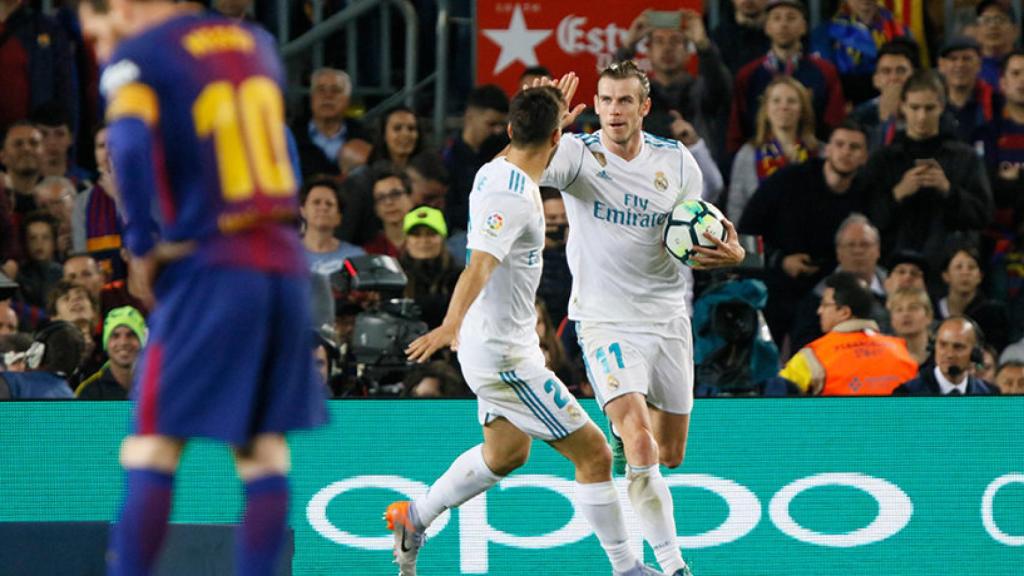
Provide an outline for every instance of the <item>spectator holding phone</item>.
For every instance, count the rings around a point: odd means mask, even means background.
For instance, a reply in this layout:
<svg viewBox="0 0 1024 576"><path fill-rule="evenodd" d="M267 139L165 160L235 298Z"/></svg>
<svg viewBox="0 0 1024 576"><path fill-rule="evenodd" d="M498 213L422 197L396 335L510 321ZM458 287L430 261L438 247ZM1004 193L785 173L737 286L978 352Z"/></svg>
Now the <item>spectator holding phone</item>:
<svg viewBox="0 0 1024 576"><path fill-rule="evenodd" d="M882 234L881 256L886 259L899 250L908 249L922 253L933 270L941 270L949 240L962 241L963 236L974 241L992 217L993 201L990 186L982 161L971 147L957 140L954 134L940 132L940 119L946 104L945 86L940 76L932 70L921 70L913 74L902 87L900 109L905 121L905 131L897 135L892 144L874 153L869 159L864 176L869 195L869 216Z"/></svg>
<svg viewBox="0 0 1024 576"><path fill-rule="evenodd" d="M713 152L724 142L712 138L722 132L716 120L723 115L730 100L731 75L723 62L719 51L709 38L700 15L691 10L667 11L648 10L641 13L631 24L623 47L616 52L616 59L620 61L634 59L642 40L647 39L647 56L650 62L651 110L644 122L645 130L656 135L680 140L690 148L705 145L699 142L702 138ZM699 75L693 76L687 71L688 63L695 53L698 60Z"/></svg>
<svg viewBox="0 0 1024 576"><path fill-rule="evenodd" d="M771 295L765 309L765 316L777 344L781 344L793 321L793 311L804 296L838 264L834 238L842 222L852 213L865 211L867 194L860 173L867 159L867 138L864 128L848 119L832 131L821 158L813 158L804 163L787 166L766 179L748 203L738 224L739 233L761 236L764 242L766 261L764 280Z"/></svg>

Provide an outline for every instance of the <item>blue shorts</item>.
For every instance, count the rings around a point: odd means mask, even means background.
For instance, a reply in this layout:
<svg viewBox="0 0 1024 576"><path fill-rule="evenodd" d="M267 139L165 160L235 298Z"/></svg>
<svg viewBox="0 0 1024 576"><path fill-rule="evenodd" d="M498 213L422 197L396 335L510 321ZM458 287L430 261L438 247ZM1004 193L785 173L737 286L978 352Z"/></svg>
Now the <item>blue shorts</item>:
<svg viewBox="0 0 1024 576"><path fill-rule="evenodd" d="M185 260L164 270L156 286L157 307L149 319L149 341L137 367L132 395L135 400L134 434L161 435L180 438L209 437L242 447L256 435L316 427L326 422L326 388L315 369L312 355L314 338L309 310L309 279L240 268L201 266Z"/></svg>

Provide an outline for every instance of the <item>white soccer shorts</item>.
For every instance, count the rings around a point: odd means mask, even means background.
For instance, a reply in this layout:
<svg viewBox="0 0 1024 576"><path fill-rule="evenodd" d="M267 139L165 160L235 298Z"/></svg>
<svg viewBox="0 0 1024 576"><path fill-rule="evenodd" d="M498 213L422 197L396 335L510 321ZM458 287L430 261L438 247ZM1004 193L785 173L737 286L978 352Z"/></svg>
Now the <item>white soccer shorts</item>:
<svg viewBox="0 0 1024 576"><path fill-rule="evenodd" d="M625 323L577 322L577 335L583 352L588 375L602 410L609 401L625 394L636 392L646 396L647 403L665 412L676 414L690 414L693 406L694 373L691 324L688 317L680 317L665 323L651 324Z"/></svg>
<svg viewBox="0 0 1024 576"><path fill-rule="evenodd" d="M479 370L463 366L462 371L468 385L478 397L478 416L481 426L485 425L497 418L502 417L530 436L545 441L553 441L562 439L584 426L590 419L579 403L552 371L544 366L539 349L537 357L516 364L505 371Z"/></svg>

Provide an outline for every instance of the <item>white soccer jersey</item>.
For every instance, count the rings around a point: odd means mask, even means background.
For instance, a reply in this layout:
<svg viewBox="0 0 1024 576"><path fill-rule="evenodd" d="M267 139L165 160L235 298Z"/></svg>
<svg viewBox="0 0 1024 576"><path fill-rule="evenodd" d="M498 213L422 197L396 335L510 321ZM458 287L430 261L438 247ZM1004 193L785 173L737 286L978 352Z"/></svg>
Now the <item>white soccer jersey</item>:
<svg viewBox="0 0 1024 576"><path fill-rule="evenodd" d="M663 322L687 314L686 297L687 281L681 272L683 265L667 253L663 246L664 225L674 206L684 199L700 199L703 185L701 172L691 153L678 142L643 133L641 152L632 160L626 161L605 149L599 131L592 134L565 134L540 184L557 188L563 192L569 224L567 258L574 279L568 315L576 321Z"/></svg>
<svg viewBox="0 0 1024 576"><path fill-rule="evenodd" d="M521 170L502 157L485 164L477 173L469 200L470 221L466 248L472 251L484 251L502 262L494 271L482 292L467 312L459 336L459 360L464 365L478 369L505 370L529 357L536 357L540 354L539 341L536 331L535 295L541 276L545 230L543 210L538 186Z"/></svg>

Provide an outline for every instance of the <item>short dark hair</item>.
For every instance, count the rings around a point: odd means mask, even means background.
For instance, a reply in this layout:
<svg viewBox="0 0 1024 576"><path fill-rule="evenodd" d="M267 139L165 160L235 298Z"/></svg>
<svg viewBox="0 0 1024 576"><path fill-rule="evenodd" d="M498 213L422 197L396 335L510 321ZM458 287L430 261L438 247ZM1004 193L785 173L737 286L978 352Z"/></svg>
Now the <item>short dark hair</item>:
<svg viewBox="0 0 1024 576"><path fill-rule="evenodd" d="M27 127L34 129L38 132L38 129L34 123L27 119L23 119L13 122L3 133L2 138L0 138L0 148L4 145L9 134L14 130L18 128Z"/></svg>
<svg viewBox="0 0 1024 576"><path fill-rule="evenodd" d="M973 259L980 269L982 266L982 259L980 251L974 243L970 242L963 242L949 248L945 253L943 258L941 271L945 272L948 268L957 254L963 252Z"/></svg>
<svg viewBox="0 0 1024 576"><path fill-rule="evenodd" d="M339 212L343 213L345 205L345 197L340 183L334 177L321 175L308 180L304 182L299 194L299 202L300 206L304 205L313 189L317 187L324 187L329 189L334 193L338 206Z"/></svg>
<svg viewBox="0 0 1024 576"><path fill-rule="evenodd" d="M559 129L562 111L562 94L560 90L551 86L545 86L521 91L512 100L509 117L512 146L521 148L538 146L544 144L554 131Z"/></svg>
<svg viewBox="0 0 1024 576"><path fill-rule="evenodd" d="M82 354L85 348L85 340L81 330L69 322L61 321L54 321L36 333L34 340L44 344L45 348L40 366L44 370L70 375L75 372L82 360Z"/></svg>
<svg viewBox="0 0 1024 576"><path fill-rule="evenodd" d="M1016 48L1010 52L1001 60L1000 65L1000 78L1004 75L1007 68L1012 58L1017 57L1024 57L1024 48Z"/></svg>
<svg viewBox="0 0 1024 576"><path fill-rule="evenodd" d="M430 151L425 151L412 157L409 161L407 168L414 170L422 177L427 180L435 181L447 186L450 182L450 177L448 172L444 165L443 160L438 154Z"/></svg>
<svg viewBox="0 0 1024 576"><path fill-rule="evenodd" d="M505 91L496 85L492 84L487 84L475 88L468 94L466 107L487 110L495 110L502 113L508 113L510 103Z"/></svg>
<svg viewBox="0 0 1024 576"><path fill-rule="evenodd" d="M59 231L59 222L57 218L47 212L40 211L36 211L26 215L21 224L22 241L22 245L27 247L28 233L28 229L31 224L42 223L48 226L51 232L53 239L55 249Z"/></svg>
<svg viewBox="0 0 1024 576"><path fill-rule="evenodd" d="M947 101L947 94L945 82L939 73L930 69L918 69L905 82L901 91L901 102L906 102L907 96L910 92L930 91L936 93L944 105Z"/></svg>
<svg viewBox="0 0 1024 576"><path fill-rule="evenodd" d="M526 67L520 75L520 80L527 76L539 76L552 77L550 70L544 66L539 65L533 66Z"/></svg>
<svg viewBox="0 0 1024 576"><path fill-rule="evenodd" d="M864 135L866 139L869 138L868 132L864 125L856 120L852 116L848 116L837 125L829 132L830 136L839 130L855 131Z"/></svg>
<svg viewBox="0 0 1024 576"><path fill-rule="evenodd" d="M873 305L874 299L867 285L857 276L848 272L836 272L825 279L825 287L834 289L834 298L837 307L850 307L853 318L869 318Z"/></svg>
<svg viewBox="0 0 1024 576"><path fill-rule="evenodd" d="M548 186L540 186L539 188L542 200L543 201L555 199L562 199L561 192L557 188Z"/></svg>
<svg viewBox="0 0 1024 576"><path fill-rule="evenodd" d="M382 180L390 178L395 178L399 179L406 194L411 193L412 185L407 174L403 171L387 165L382 165L373 169L370 174L371 186L371 192L376 183Z"/></svg>
<svg viewBox="0 0 1024 576"><path fill-rule="evenodd" d="M905 57L910 61L912 68L916 70L920 67L919 56L919 46L914 40L908 37L897 37L887 42L879 49L876 62L886 55Z"/></svg>

